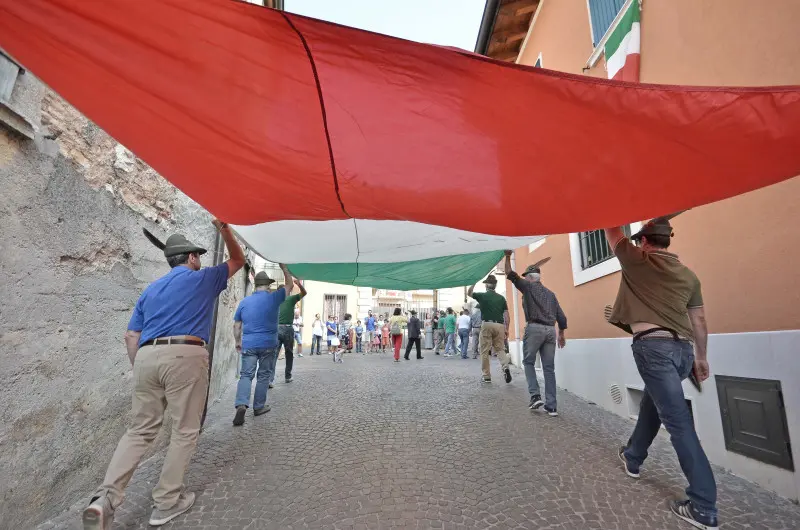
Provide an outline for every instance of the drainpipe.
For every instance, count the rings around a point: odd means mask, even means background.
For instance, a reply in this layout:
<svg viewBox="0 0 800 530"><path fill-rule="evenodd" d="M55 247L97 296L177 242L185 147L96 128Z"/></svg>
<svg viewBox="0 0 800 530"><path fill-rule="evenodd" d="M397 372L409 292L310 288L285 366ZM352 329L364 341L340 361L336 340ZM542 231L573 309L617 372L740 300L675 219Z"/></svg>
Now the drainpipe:
<svg viewBox="0 0 800 530"><path fill-rule="evenodd" d="M483 55L487 55L490 40L492 35L500 7L500 0L487 0L484 9L475 48L475 53Z"/></svg>
<svg viewBox="0 0 800 530"><path fill-rule="evenodd" d="M209 382L207 392L204 408L201 420L201 432L207 415L208 403L210 395L211 377L212 372L217 325L219 305L219 296L215 299L212 320L212 324L207 349L209 353L208 372L208 378ZM223 241L221 233L217 230L214 246L214 260L213 265L218 266L223 262L224 252L221 251Z"/></svg>
<svg viewBox="0 0 800 530"><path fill-rule="evenodd" d="M518 304L518 291L515 286L511 284L514 312L514 323L515 337L517 341L517 352L518 367L522 366L521 362L522 356L522 338L520 335L520 323L519 318L520 308ZM513 251L511 258L512 270L516 271L516 250Z"/></svg>

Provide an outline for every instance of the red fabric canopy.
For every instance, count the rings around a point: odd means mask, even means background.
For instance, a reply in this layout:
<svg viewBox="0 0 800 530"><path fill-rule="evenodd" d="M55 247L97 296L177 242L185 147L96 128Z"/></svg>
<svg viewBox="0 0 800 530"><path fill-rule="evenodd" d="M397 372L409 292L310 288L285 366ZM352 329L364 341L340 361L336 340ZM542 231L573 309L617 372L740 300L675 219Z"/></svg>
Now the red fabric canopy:
<svg viewBox="0 0 800 530"><path fill-rule="evenodd" d="M229 0L0 0L0 45L95 122L213 214L231 223L251 224L284 219L324 220L345 218L402 219L492 234L521 235L570 232L619 224L716 201L787 179L800 173L800 87L742 88L698 88L626 84L496 62L465 52L400 40Z"/></svg>

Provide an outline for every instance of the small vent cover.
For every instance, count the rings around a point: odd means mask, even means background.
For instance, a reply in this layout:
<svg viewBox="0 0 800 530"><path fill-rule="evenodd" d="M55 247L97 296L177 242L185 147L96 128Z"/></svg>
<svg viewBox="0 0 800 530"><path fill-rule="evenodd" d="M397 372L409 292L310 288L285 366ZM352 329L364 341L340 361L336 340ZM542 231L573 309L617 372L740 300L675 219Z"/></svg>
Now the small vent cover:
<svg viewBox="0 0 800 530"><path fill-rule="evenodd" d="M610 395L615 404L622 404L622 393L620 387L616 384L612 384L609 388Z"/></svg>

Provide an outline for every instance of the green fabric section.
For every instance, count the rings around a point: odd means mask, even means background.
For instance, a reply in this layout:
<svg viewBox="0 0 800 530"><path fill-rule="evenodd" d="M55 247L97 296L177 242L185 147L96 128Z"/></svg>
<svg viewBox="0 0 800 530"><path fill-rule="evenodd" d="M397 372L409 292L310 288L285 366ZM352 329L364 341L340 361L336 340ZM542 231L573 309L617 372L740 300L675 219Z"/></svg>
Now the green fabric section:
<svg viewBox="0 0 800 530"><path fill-rule="evenodd" d="M507 303L505 298L501 295L495 292L488 291L484 293L473 293L473 298L480 304L481 316L484 321L492 321L500 323L504 322L504 314L507 309Z"/></svg>
<svg viewBox="0 0 800 530"><path fill-rule="evenodd" d="M394 290L437 289L473 285L483 278L503 258L503 251L492 251L488 252L449 256L424 260L390 263L340 263L318 264L292 264L288 265L292 274L302 279Z"/></svg>
<svg viewBox="0 0 800 530"><path fill-rule="evenodd" d="M609 37L605 45L604 53L606 58L613 56L624 38L631 30L633 22L640 22L640 10L637 2L635 0L630 6L628 10L623 16L618 25Z"/></svg>
<svg viewBox="0 0 800 530"><path fill-rule="evenodd" d="M286 298L279 307L279 312L278 323L282 325L288 325L293 323L294 319L294 307L301 298L301 294L296 294Z"/></svg>

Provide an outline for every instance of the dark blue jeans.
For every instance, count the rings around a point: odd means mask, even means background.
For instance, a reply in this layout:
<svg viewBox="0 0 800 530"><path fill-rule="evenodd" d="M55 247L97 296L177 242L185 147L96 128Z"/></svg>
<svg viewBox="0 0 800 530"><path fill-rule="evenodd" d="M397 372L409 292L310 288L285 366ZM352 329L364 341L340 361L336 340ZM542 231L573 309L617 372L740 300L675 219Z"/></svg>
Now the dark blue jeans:
<svg viewBox="0 0 800 530"><path fill-rule="evenodd" d="M468 358L468 350L470 335L470 328L459 328L458 332L460 340L460 347L461 357L464 359Z"/></svg>
<svg viewBox="0 0 800 530"><path fill-rule="evenodd" d="M709 516L717 514L716 501L717 491L713 473L695 430L685 399L681 382L690 375L693 365L694 357L692 344L686 341L662 340L636 340L632 346L634 359L645 386L637 423L624 454L632 470L637 470L647 457L648 449L658 432L662 421L670 437L682 469L689 483L686 492L696 511Z"/></svg>
<svg viewBox="0 0 800 530"><path fill-rule="evenodd" d="M322 340L322 336L314 335L312 335L312 341L311 350L310 354L314 354L316 352L319 356L320 352L321 344Z"/></svg>
<svg viewBox="0 0 800 530"><path fill-rule="evenodd" d="M238 382L235 403L236 408L241 405L249 406L252 381L257 372L257 380L253 404L253 409L259 409L265 406L267 399L268 385L274 371L277 352L276 348L245 349L241 355L241 365L240 378Z"/></svg>
<svg viewBox="0 0 800 530"><path fill-rule="evenodd" d="M278 342L277 353L279 354L281 346L284 346L285 360L285 379L292 379L293 357L293 351L295 342L294 335L294 331L292 325L279 325L278 334ZM271 377L270 383L274 382L275 376L274 370ZM277 354L276 356L276 363L277 361Z"/></svg>

